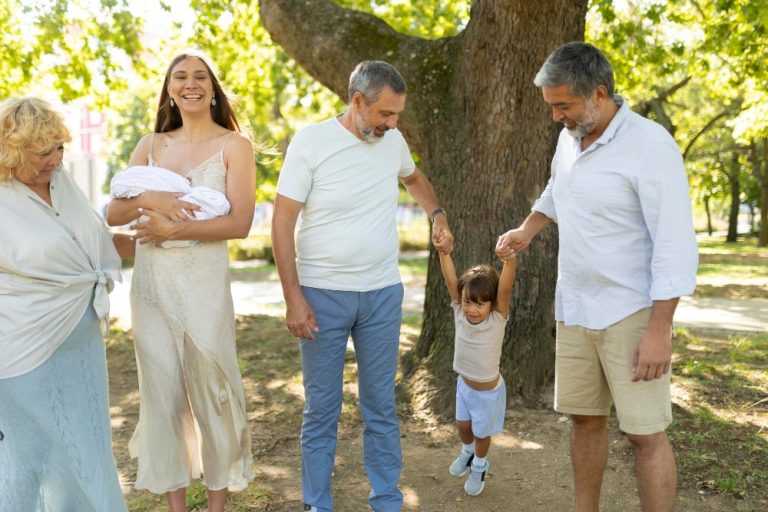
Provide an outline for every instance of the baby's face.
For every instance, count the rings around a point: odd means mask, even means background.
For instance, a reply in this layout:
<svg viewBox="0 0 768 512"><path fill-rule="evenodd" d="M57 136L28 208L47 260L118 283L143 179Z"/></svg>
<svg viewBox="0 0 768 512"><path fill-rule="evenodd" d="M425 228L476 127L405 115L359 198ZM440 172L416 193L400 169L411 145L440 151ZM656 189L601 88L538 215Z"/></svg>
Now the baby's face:
<svg viewBox="0 0 768 512"><path fill-rule="evenodd" d="M468 321L473 324L478 324L482 322L490 315L491 309L491 301L475 301L469 298L466 293L466 290L463 290L461 300L461 309Z"/></svg>

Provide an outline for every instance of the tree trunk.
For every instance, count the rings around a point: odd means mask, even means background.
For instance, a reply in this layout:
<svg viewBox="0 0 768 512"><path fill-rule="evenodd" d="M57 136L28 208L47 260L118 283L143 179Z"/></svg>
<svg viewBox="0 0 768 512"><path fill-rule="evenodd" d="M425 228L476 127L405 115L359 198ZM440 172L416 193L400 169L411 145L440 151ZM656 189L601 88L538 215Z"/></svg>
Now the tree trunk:
<svg viewBox="0 0 768 512"><path fill-rule="evenodd" d="M758 245L764 247L768 247L768 138L762 138L759 142L753 141L750 146L750 156L753 175L757 179L761 193L761 198L759 207L760 213L760 223L758 239Z"/></svg>
<svg viewBox="0 0 768 512"><path fill-rule="evenodd" d="M721 163L730 185L730 192L731 200L729 212L728 231L726 241L733 243L737 242L738 232L738 221L740 205L740 196L741 194L739 177L740 173L740 166L738 153L734 153L730 169L728 169L724 163Z"/></svg>
<svg viewBox="0 0 768 512"><path fill-rule="evenodd" d="M713 232L711 217L710 204L710 195L705 195L703 200L705 211L707 222L707 231L709 236L711 237Z"/></svg>
<svg viewBox="0 0 768 512"><path fill-rule="evenodd" d="M345 99L350 70L362 59L384 59L399 69L408 83L408 103L398 125L419 157L445 208L456 240L454 259L459 272L470 265L496 261L494 247L499 234L521 223L548 181L550 164L559 127L551 121L549 110L531 80L549 53L562 43L583 38L587 0L544 0L538 3L507 0L474 0L467 29L455 37L426 40L397 33L376 17L342 8L326 0L260 0L262 21L272 37L310 74ZM557 236L555 228L546 230L518 260L518 277L513 293L511 319L503 347L501 371L511 394L531 397L552 378L554 354L554 318L553 303L556 274ZM448 415L453 411L453 319L435 251L430 251L422 336L403 369L423 406Z"/></svg>

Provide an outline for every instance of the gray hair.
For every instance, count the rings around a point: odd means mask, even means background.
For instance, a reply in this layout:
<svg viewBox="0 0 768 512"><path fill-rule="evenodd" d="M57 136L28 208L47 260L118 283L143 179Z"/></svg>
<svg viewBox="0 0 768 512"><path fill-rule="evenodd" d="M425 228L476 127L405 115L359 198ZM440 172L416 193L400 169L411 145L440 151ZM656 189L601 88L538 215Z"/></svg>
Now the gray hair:
<svg viewBox="0 0 768 512"><path fill-rule="evenodd" d="M610 99L614 94L614 74L610 64L602 52L592 45L586 43L575 41L563 45L550 54L534 78L534 84L538 87L557 87L568 84L571 94L585 98L590 98L599 85L606 87Z"/></svg>
<svg viewBox="0 0 768 512"><path fill-rule="evenodd" d="M391 65L383 61L364 61L358 64L350 76L349 83L349 100L350 102L356 92L360 92L365 101L369 105L377 100L383 88L388 87L396 94L406 94L406 84L401 74Z"/></svg>

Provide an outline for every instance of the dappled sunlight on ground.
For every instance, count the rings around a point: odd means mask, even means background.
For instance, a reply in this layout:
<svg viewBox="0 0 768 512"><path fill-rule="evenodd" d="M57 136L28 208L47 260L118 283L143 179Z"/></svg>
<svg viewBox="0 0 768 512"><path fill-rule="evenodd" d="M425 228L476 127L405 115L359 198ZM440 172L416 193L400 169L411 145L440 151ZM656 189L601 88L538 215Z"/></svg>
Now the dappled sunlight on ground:
<svg viewBox="0 0 768 512"><path fill-rule="evenodd" d="M535 450L539 450L543 448L543 446L536 442L523 439L501 432L503 433L493 438L493 444L502 448L515 449Z"/></svg>

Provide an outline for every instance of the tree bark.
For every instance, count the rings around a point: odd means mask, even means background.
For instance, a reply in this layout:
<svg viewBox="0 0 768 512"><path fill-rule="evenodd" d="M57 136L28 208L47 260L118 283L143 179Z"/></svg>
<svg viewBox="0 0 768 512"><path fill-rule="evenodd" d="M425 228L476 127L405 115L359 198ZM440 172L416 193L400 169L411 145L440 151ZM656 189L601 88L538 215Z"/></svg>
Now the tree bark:
<svg viewBox="0 0 768 512"><path fill-rule="evenodd" d="M342 8L326 0L260 0L262 21L274 40L314 77L345 99L349 73L359 61L370 59L386 60L400 70L408 85L408 103L398 126L422 162L422 169L429 176L447 213L456 241L454 260L459 271L471 265L496 261L494 246L499 234L520 224L545 186L559 127L550 119L550 112L531 80L549 53L562 43L583 38L587 0L543 0L537 3L512 0L474 0L468 25L458 36L430 41L400 34L374 16ZM554 289L556 277L557 236L555 228L544 231L518 260L518 273L503 350L501 371L511 394L530 398L552 378L554 354ZM418 343L403 369L422 405L445 415L453 412L453 319L435 251L430 251L423 329Z"/></svg>
<svg viewBox="0 0 768 512"><path fill-rule="evenodd" d="M734 152L732 158L730 169L728 165L720 161L719 163L729 182L730 188L730 201L728 228L726 242L736 243L738 235L738 220L740 204L740 197L741 193L739 177L741 173L738 153Z"/></svg>
<svg viewBox="0 0 768 512"><path fill-rule="evenodd" d="M768 247L768 137L764 137L757 141L753 141L750 146L750 155L753 174L757 180L760 186L761 198L759 207L760 211L760 226L758 234L758 246L763 247Z"/></svg>

